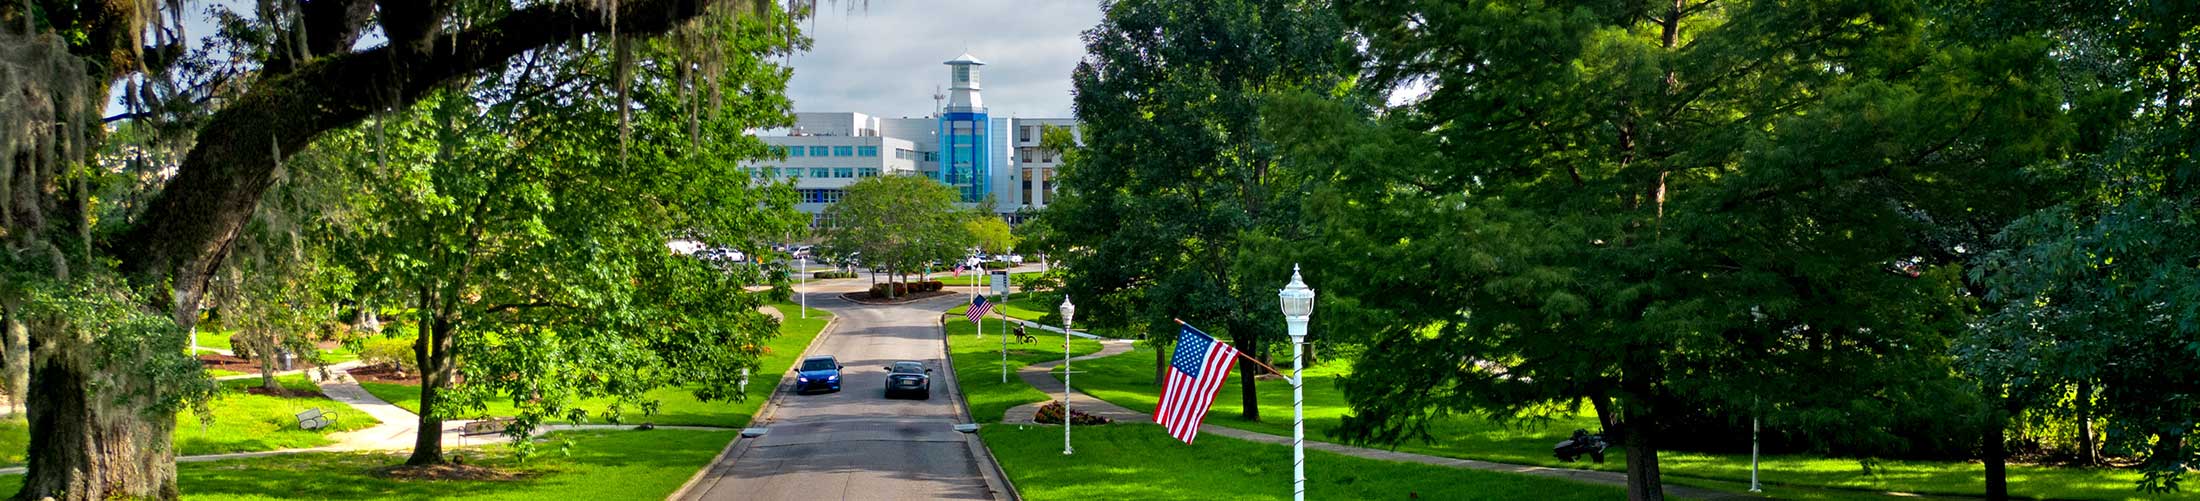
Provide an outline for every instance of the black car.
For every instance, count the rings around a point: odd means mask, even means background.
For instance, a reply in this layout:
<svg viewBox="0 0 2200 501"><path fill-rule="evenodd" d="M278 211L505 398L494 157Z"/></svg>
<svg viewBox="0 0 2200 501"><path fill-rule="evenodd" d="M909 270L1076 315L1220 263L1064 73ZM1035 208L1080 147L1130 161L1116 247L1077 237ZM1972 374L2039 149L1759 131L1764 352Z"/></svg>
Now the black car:
<svg viewBox="0 0 2200 501"><path fill-rule="evenodd" d="M897 395L912 395L920 399L929 399L930 393L929 374L931 370L922 363L914 361L900 361L886 367L887 373L885 396L891 399Z"/></svg>

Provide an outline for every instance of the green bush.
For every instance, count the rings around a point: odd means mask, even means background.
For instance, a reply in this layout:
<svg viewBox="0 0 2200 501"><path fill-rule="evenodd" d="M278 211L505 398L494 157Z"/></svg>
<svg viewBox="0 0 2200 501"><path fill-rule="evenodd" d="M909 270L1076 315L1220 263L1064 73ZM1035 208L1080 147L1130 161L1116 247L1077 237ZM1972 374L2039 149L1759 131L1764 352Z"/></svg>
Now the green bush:
<svg viewBox="0 0 2200 501"><path fill-rule="evenodd" d="M999 270L1011 268L1013 264L1003 261L984 261L981 266L985 269L990 270Z"/></svg>
<svg viewBox="0 0 2200 501"><path fill-rule="evenodd" d="M831 279L856 278L856 273L852 271L821 271L813 273L813 279Z"/></svg>
<svg viewBox="0 0 2200 501"><path fill-rule="evenodd" d="M377 337L363 341L359 349L360 359L363 363L371 365L392 364L409 373L417 373L417 367L412 339Z"/></svg>

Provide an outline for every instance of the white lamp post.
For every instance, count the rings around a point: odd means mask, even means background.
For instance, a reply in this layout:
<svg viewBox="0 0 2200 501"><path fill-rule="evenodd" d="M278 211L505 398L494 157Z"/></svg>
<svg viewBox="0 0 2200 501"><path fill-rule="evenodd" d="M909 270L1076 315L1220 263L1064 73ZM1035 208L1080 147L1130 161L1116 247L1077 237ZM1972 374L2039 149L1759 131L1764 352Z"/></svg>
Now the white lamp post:
<svg viewBox="0 0 2200 501"><path fill-rule="evenodd" d="M808 276L807 267L807 258L798 259L800 270L798 273L798 292L800 295L800 300L801 318L807 319L807 304L806 281Z"/></svg>
<svg viewBox="0 0 2200 501"><path fill-rule="evenodd" d="M1064 300L1059 307L1059 312L1063 318L1064 344L1064 359L1063 363L1064 375L1063 415L1064 425L1064 447L1063 454L1068 455L1072 454L1070 428L1071 420L1070 396L1071 392L1070 383L1071 374L1070 365L1070 344L1072 319L1076 308L1065 293Z"/></svg>
<svg viewBox="0 0 2200 501"><path fill-rule="evenodd" d="M1305 483L1303 441L1303 396L1302 355L1315 296L1315 292L1303 283L1296 263L1291 280L1279 293L1281 309L1287 323L1287 332L1293 344L1293 373L1291 379L1294 394L1293 453L1293 500L1305 501Z"/></svg>

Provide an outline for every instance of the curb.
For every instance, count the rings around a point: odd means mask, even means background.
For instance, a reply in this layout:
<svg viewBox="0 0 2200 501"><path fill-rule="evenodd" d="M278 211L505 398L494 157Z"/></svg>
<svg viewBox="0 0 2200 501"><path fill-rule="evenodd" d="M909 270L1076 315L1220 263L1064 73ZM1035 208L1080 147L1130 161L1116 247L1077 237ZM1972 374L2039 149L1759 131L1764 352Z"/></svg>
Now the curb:
<svg viewBox="0 0 2200 501"><path fill-rule="evenodd" d="M738 435L703 467L696 472L676 490L664 499L671 500L684 499L691 495L690 491L730 456L736 458L744 454L755 441ZM762 422L767 422L771 419L784 395L792 388L793 378L785 377L794 373L794 366L790 365L766 400L752 417L748 427L752 427ZM797 362L810 356L812 350L820 341L834 334L840 317L836 313L796 358Z"/></svg>
<svg viewBox="0 0 2200 501"><path fill-rule="evenodd" d="M981 473L989 487L996 494L995 498L1013 501L1022 501L1020 492L1006 474L1003 468L980 437L975 433L968 433L964 436L966 445L981 467ZM935 325L941 335L941 343L946 374L949 381L954 382L956 392L949 392L960 419L972 423L976 422L961 391L953 358L952 347L944 327L945 322L953 320L943 311Z"/></svg>

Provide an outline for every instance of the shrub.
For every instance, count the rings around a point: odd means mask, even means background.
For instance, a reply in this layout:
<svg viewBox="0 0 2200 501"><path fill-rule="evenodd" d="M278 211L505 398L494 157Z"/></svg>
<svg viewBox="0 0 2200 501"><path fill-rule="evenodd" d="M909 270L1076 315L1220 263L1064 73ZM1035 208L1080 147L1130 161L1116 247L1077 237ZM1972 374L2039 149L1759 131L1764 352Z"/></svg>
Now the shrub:
<svg viewBox="0 0 2200 501"><path fill-rule="evenodd" d="M982 268L989 270L999 270L1011 268L1013 264L1003 261L986 261L981 264Z"/></svg>
<svg viewBox="0 0 2200 501"><path fill-rule="evenodd" d="M896 282L897 283L890 283L874 284L869 290L869 294L874 298L885 298L889 297L888 290L892 291L892 296L897 297L907 295L910 291L909 284Z"/></svg>
<svg viewBox="0 0 2200 501"><path fill-rule="evenodd" d="M925 281L918 284L919 290L923 292L930 292L942 290L946 284L940 281Z"/></svg>
<svg viewBox="0 0 2200 501"><path fill-rule="evenodd" d="M410 373L417 373L417 367L413 345L413 340L401 338L375 337L362 342L359 348L360 359L364 364L375 365L390 364Z"/></svg>
<svg viewBox="0 0 2200 501"><path fill-rule="evenodd" d="M821 271L813 273L813 279L831 279L856 278L856 273L852 271Z"/></svg>
<svg viewBox="0 0 2200 501"><path fill-rule="evenodd" d="M1043 424L1058 424L1062 422L1063 405L1058 400L1043 405L1034 415L1034 421ZM1078 426L1108 424L1112 423L1111 419L1101 416L1089 414L1082 411L1072 411L1072 424Z"/></svg>

